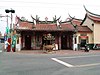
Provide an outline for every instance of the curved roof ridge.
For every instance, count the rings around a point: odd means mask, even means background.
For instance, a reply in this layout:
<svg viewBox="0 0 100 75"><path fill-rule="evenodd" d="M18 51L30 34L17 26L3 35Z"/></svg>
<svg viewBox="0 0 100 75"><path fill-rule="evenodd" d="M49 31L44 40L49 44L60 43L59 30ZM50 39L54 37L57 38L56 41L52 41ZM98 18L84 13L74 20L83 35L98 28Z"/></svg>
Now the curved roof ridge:
<svg viewBox="0 0 100 75"><path fill-rule="evenodd" d="M86 9L85 5L84 8L85 9L87 14L98 17L100 17L100 15L98 14L93 13Z"/></svg>
<svg viewBox="0 0 100 75"><path fill-rule="evenodd" d="M68 16L69 14L69 18L82 21L82 19L79 19L74 16L73 18L69 13Z"/></svg>

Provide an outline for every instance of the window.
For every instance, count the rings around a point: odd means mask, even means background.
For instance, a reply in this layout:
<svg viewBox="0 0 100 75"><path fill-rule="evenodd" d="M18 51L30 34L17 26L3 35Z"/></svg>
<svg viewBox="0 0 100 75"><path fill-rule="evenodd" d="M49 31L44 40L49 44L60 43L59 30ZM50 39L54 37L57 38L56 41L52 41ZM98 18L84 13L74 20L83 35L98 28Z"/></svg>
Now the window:
<svg viewBox="0 0 100 75"><path fill-rule="evenodd" d="M94 24L92 22L92 26L94 26Z"/></svg>

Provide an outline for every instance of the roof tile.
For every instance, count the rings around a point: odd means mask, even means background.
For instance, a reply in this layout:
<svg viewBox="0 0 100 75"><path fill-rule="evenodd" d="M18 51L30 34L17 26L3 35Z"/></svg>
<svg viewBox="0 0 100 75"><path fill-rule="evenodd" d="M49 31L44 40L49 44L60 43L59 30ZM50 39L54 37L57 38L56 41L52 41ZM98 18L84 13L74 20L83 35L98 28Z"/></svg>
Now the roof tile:
<svg viewBox="0 0 100 75"><path fill-rule="evenodd" d="M86 26L78 26L77 28L79 32L92 32L92 30Z"/></svg>

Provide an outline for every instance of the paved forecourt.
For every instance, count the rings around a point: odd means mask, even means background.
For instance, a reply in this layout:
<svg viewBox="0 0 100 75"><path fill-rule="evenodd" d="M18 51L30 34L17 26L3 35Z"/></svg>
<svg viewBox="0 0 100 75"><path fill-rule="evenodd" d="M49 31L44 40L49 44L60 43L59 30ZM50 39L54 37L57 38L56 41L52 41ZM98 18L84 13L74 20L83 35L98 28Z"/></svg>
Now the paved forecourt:
<svg viewBox="0 0 100 75"><path fill-rule="evenodd" d="M96 55L81 55L75 56L71 56L67 57L69 56L65 57L61 57L51 58L53 60L65 66L70 68L73 67L82 67L95 66L100 65L100 55L98 54L94 54Z"/></svg>

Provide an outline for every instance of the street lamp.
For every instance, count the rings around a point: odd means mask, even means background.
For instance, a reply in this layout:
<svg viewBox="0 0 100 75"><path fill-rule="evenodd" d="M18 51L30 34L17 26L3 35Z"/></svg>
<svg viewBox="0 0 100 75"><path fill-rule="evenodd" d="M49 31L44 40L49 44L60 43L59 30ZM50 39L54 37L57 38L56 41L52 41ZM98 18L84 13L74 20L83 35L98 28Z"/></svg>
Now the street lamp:
<svg viewBox="0 0 100 75"><path fill-rule="evenodd" d="M12 17L13 19L12 13L15 13L15 10L11 9L11 10L6 9L5 12L7 13L11 13L11 22L10 29L12 29Z"/></svg>
<svg viewBox="0 0 100 75"><path fill-rule="evenodd" d="M13 23L12 25L13 17L12 13L15 13L15 10L12 9L8 10L10 9L6 9L5 12L7 13L11 13L11 18L10 31L11 37L11 41L10 46L11 44L10 51L12 51L12 30L13 28L12 27Z"/></svg>

